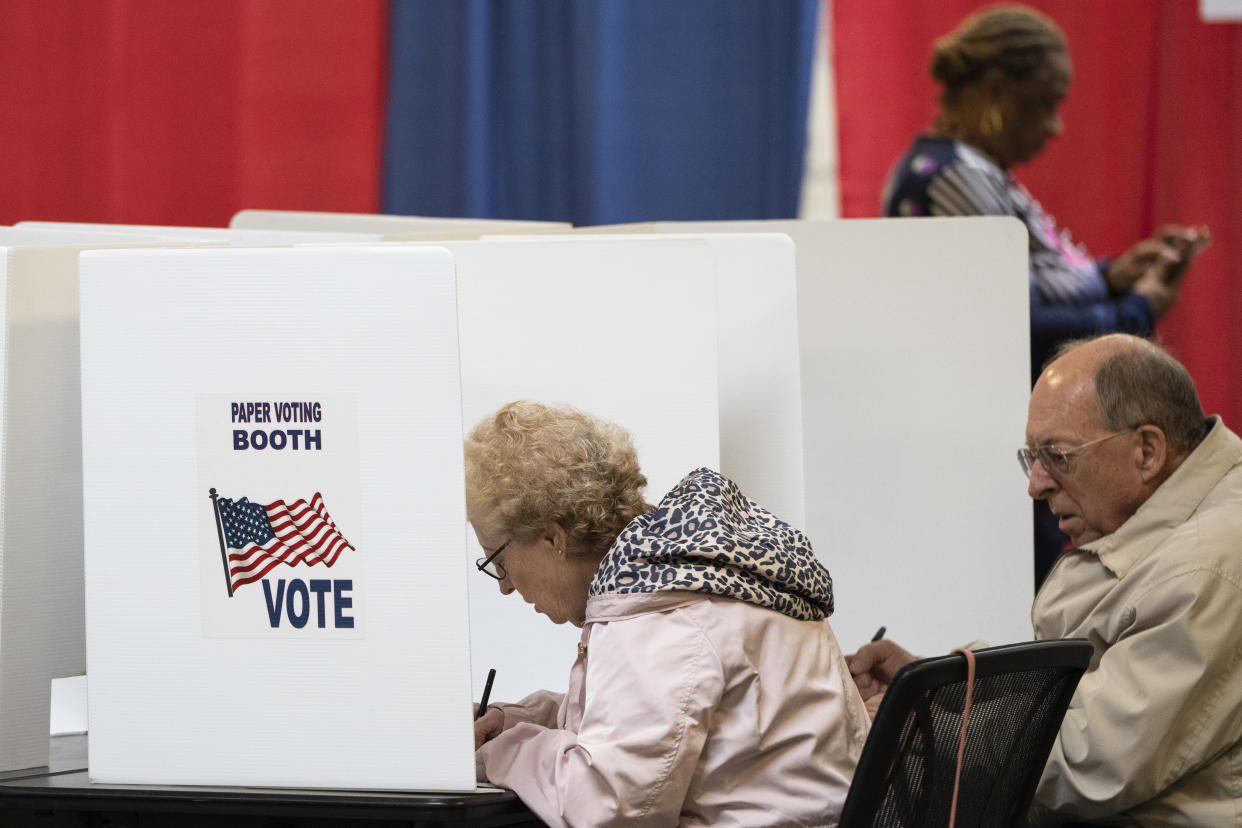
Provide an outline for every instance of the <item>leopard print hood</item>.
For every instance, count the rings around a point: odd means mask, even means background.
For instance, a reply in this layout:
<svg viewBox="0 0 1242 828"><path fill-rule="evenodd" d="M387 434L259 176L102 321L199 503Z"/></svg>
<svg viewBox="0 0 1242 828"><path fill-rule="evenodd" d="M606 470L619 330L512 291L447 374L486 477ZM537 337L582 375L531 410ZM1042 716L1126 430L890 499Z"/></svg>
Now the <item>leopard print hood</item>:
<svg viewBox="0 0 1242 828"><path fill-rule="evenodd" d="M805 534L778 519L744 495L735 483L709 468L700 468L690 473L666 495L655 510L631 520L605 555L591 583L589 597L662 592L678 590L723 596L766 607L803 620L822 620L833 613L832 578L817 559Z"/></svg>

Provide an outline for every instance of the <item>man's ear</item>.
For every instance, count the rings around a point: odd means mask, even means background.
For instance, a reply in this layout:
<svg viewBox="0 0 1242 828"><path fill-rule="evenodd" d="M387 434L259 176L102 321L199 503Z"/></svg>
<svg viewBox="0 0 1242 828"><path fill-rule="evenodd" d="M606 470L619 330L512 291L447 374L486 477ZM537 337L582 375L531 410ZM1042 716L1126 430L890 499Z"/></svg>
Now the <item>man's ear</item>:
<svg viewBox="0 0 1242 828"><path fill-rule="evenodd" d="M1168 457L1167 453L1168 447L1165 433L1157 426L1148 424L1141 426L1136 429L1139 439L1137 453L1138 467L1144 483L1149 482L1163 474Z"/></svg>

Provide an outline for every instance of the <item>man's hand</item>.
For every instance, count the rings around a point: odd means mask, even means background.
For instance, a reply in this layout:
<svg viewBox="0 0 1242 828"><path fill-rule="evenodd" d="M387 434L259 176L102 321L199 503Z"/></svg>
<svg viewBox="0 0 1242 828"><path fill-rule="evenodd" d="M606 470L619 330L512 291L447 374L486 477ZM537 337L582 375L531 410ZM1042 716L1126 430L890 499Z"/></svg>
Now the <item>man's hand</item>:
<svg viewBox="0 0 1242 828"><path fill-rule="evenodd" d="M481 718L474 721L474 731L475 749L499 735L503 729L504 719L503 713L499 708L490 707Z"/></svg>
<svg viewBox="0 0 1242 828"><path fill-rule="evenodd" d="M915 657L891 640L884 639L863 645L855 654L845 656L852 676L864 701L883 694L900 668L915 660Z"/></svg>

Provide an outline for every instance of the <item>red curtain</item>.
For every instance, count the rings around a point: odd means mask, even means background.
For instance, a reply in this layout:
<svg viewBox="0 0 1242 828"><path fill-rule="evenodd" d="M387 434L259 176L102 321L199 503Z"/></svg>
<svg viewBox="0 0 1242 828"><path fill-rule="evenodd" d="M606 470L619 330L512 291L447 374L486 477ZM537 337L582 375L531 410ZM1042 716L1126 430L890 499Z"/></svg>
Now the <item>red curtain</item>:
<svg viewBox="0 0 1242 828"><path fill-rule="evenodd" d="M379 205L383 107L385 97L387 0L214 0L205 3L162 0L5 0L0 25L0 143L5 172L0 178L0 224L29 219L222 226L240 208L287 208L375 212Z"/></svg>
<svg viewBox="0 0 1242 828"><path fill-rule="evenodd" d="M1242 24L1201 22L1197 0L1029 0L1029 4L1055 19L1066 34L1075 68L1074 83L1062 111L1066 133L1018 175L1050 212L1096 255L1114 254L1168 222L1210 226L1215 241L1191 269L1180 305L1158 324L1159 336L1193 373L1208 413L1220 413L1234 430L1242 429ZM938 88L927 74L934 39L950 31L969 13L988 4L973 0L942 0L934 4L907 0L832 0L843 216L877 216L883 179L915 134L929 126L937 110Z"/></svg>

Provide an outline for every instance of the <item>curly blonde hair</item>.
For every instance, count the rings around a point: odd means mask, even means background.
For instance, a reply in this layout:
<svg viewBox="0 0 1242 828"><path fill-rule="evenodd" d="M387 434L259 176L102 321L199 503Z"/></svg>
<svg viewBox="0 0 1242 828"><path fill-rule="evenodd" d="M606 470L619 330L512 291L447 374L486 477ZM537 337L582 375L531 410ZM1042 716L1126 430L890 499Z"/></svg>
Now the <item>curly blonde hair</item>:
<svg viewBox="0 0 1242 828"><path fill-rule="evenodd" d="M521 542L534 537L539 523L554 522L563 527L574 542L577 554L602 556L628 522L653 509L640 494L648 482L640 470L635 449L628 433L618 426L568 406L549 406L529 401L514 401L479 423L465 442L467 517L474 526L509 535Z"/></svg>

